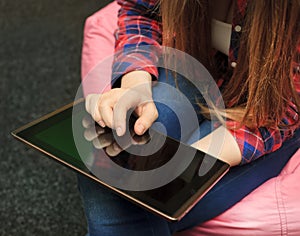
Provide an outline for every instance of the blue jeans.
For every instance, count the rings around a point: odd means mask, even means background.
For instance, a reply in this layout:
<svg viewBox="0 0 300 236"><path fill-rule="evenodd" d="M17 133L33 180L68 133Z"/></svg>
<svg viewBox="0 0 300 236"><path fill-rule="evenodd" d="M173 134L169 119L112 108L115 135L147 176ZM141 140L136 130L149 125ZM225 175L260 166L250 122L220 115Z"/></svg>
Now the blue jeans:
<svg viewBox="0 0 300 236"><path fill-rule="evenodd" d="M228 209L260 185L269 179L278 175L287 162L293 154L300 146L300 130L298 130L292 138L286 141L280 149L275 152L268 154L249 164L242 166L233 167L195 206L180 222L170 222L147 211L122 198L83 176L78 175L78 186L82 197L88 224L88 231L90 236L98 235L109 236L127 235L134 236L169 236L175 232L185 230L215 217ZM157 100L157 107L160 115L158 121L165 126L165 132L169 135L186 142L193 142L211 132L212 126L210 121L204 119L201 115L197 114L197 118L200 125L188 125L185 129L180 131L180 119L177 119L175 113L168 106L169 104L172 108L183 109L183 113L189 111L190 107L180 104L180 95L175 99L171 99L167 106L160 101L164 101L165 90L161 91L158 85L153 92L154 100ZM182 90L189 98L193 102L194 96L189 95L198 93L193 87L184 91L189 85ZM167 81L164 76L160 81L164 81L173 86L172 78L168 77ZM165 72L161 71L161 78ZM192 105L196 108L196 103ZM201 132L197 132L199 128Z"/></svg>

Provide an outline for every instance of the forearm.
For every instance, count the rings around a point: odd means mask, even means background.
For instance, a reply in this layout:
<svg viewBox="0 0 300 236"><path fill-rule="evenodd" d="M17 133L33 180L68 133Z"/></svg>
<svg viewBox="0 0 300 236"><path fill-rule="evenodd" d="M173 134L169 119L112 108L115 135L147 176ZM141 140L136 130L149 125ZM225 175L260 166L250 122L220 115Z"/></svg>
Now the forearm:
<svg viewBox="0 0 300 236"><path fill-rule="evenodd" d="M294 129L288 128L284 129L274 128L267 128L263 127L259 128L251 128L243 126L237 129L228 129L223 126L221 126L202 139L193 144L193 146L226 162L230 164L231 166L245 164L251 162L268 153L273 152L280 148L285 140L293 135ZM228 120L227 125L238 127L240 123ZM286 117L285 120L289 120Z"/></svg>
<svg viewBox="0 0 300 236"><path fill-rule="evenodd" d="M237 143L235 139L232 135L224 126L220 126L220 127L216 129L206 136L193 144L191 145L194 147L217 158L226 162L232 166L239 165L241 161L242 157L241 152Z"/></svg>

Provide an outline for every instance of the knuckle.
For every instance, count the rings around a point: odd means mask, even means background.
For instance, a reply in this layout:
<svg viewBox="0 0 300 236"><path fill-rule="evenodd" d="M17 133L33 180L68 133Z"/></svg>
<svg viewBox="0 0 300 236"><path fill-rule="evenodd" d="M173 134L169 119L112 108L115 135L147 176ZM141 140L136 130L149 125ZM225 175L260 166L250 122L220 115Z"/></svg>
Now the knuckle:
<svg viewBox="0 0 300 236"><path fill-rule="evenodd" d="M107 104L105 103L99 103L98 106L98 110L101 111L105 109L106 107L107 109Z"/></svg>
<svg viewBox="0 0 300 236"><path fill-rule="evenodd" d="M153 112L153 116L155 119L155 121L158 117L159 115L157 108L156 110L156 106Z"/></svg>
<svg viewBox="0 0 300 236"><path fill-rule="evenodd" d="M157 119L159 115L158 111L154 102L151 102L150 105L152 112L151 110L152 116L155 120L156 119Z"/></svg>

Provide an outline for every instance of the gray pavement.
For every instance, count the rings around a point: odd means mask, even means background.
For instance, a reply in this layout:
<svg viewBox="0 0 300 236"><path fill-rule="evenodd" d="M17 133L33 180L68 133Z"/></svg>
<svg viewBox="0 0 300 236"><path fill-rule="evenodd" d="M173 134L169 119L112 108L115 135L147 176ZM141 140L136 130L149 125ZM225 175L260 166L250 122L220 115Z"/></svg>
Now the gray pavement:
<svg viewBox="0 0 300 236"><path fill-rule="evenodd" d="M0 0L0 112L1 116L0 125L0 235L10 236L21 235L58 235L67 236L86 235L86 224L79 195L77 190L75 173L12 138L10 134L12 130L72 101L80 82L80 58L83 26L85 18L111 1L102 0Z"/></svg>

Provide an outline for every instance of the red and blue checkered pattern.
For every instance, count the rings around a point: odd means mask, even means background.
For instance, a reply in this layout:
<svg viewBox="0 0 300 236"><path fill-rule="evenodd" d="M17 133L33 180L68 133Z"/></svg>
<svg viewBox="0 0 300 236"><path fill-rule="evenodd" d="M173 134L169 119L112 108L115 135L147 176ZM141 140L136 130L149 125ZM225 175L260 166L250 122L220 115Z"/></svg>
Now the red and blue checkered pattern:
<svg viewBox="0 0 300 236"><path fill-rule="evenodd" d="M113 79L118 78L124 74L136 70L144 70L150 73L157 79L158 73L156 65L158 59L156 50L147 50L147 46L152 48L157 46L158 50L162 42L162 27L159 12L158 0L116 0L121 6L119 13L118 29L115 34L116 38L116 43L115 47L116 55L113 67ZM237 142L240 148L242 156L242 164L248 163L267 153L272 152L281 147L282 142L293 135L294 129L290 128L282 129L276 128L265 128L263 127L251 128L244 126L236 130L230 130ZM232 26L232 31L229 55L228 60L230 66L232 62L237 61L241 32L234 30L237 25L243 27L243 23L247 4L247 0L235 0L235 9ZM291 124L298 118L298 114L293 103L291 101L287 108L287 112L283 118L284 123ZM300 94L300 62L298 61L293 63L295 70L294 81L296 91ZM218 85L222 85L222 81L230 79L231 78L220 78ZM240 125L233 121L227 121L229 126L233 124L237 126ZM297 50L300 56L300 45Z"/></svg>

